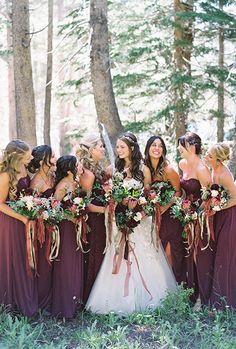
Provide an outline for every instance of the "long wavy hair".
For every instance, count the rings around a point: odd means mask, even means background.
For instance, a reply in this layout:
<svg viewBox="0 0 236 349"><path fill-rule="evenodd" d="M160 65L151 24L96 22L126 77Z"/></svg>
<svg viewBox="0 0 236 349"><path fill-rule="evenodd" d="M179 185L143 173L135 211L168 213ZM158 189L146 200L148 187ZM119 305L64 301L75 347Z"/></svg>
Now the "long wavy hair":
<svg viewBox="0 0 236 349"><path fill-rule="evenodd" d="M73 175L74 180L76 179L77 173L77 159L75 156L69 155L64 155L66 156L61 156L57 161L56 165L55 180L55 185L56 185L64 178L68 175L68 171L70 171Z"/></svg>
<svg viewBox="0 0 236 349"><path fill-rule="evenodd" d="M52 154L52 148L48 145L41 145L34 148L33 147L32 154L33 158L29 164L27 168L31 173L35 173L39 168L45 164L46 165L49 167L53 165L51 162ZM41 160L43 162L40 164Z"/></svg>
<svg viewBox="0 0 236 349"><path fill-rule="evenodd" d="M21 140L17 139L10 142L8 144L3 152L3 155L0 162L0 173L7 172L9 176L9 198L14 199L16 195L17 187L17 176L20 172L21 162L26 153L30 150L30 149L29 145Z"/></svg>
<svg viewBox="0 0 236 349"><path fill-rule="evenodd" d="M144 161L145 165L150 169L152 178L153 180L155 177L159 177L161 178L165 177L165 169L168 164L168 160L166 158L167 151L165 143L163 139L159 136L152 136L147 141L144 153L145 156ZM158 164L156 168L153 167L149 153L150 148L154 141L158 139L160 141L162 145L163 153L159 160Z"/></svg>
<svg viewBox="0 0 236 349"><path fill-rule="evenodd" d="M143 181L144 177L143 172L141 168L143 158L135 135L129 132L128 132L121 134L117 139L121 140L128 146L130 153L131 166L130 171L133 178L137 180ZM115 165L116 169L120 172L124 171L125 165L125 161L124 159L120 159L118 155L116 158Z"/></svg>
<svg viewBox="0 0 236 349"><path fill-rule="evenodd" d="M186 143L188 143L190 145L194 145L195 147L195 151L196 155L200 155L201 154L202 146L202 142L200 136L199 137L196 133L190 132L186 132L186 134L180 137L177 142L178 146L180 143L186 150Z"/></svg>
<svg viewBox="0 0 236 349"><path fill-rule="evenodd" d="M80 160L84 168L87 169L92 172L95 176L97 178L101 180L104 176L105 172L100 162L94 161L93 157L92 156L92 150L96 147L97 143L101 140L100 136L96 134L89 134L88 136L82 139L76 151L76 154Z"/></svg>

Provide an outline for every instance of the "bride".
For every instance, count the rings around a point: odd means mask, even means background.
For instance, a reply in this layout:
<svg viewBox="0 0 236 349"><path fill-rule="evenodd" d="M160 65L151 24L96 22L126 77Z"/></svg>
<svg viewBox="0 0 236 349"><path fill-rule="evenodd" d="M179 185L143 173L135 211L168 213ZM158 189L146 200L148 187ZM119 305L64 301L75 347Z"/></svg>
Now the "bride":
<svg viewBox="0 0 236 349"><path fill-rule="evenodd" d="M141 311L148 308L156 308L168 290L175 290L176 286L176 282L171 270L167 262L163 251L160 245L157 251L152 242L151 231L151 219L150 218L143 218L138 226L134 228L134 232L128 235L128 257L124 257L123 249L121 247L123 238L119 239L120 243L120 251L117 256L116 242L115 237L107 249L102 265L87 302L85 308L97 313L105 314L111 311L122 315L137 311ZM116 149L118 155L116 161L116 171L126 173L124 183L128 184L132 182L137 187L141 188L151 183L151 175L149 170L146 166L142 164L142 157L136 137L130 133L124 133L118 138ZM113 227L113 232L118 228Z"/></svg>

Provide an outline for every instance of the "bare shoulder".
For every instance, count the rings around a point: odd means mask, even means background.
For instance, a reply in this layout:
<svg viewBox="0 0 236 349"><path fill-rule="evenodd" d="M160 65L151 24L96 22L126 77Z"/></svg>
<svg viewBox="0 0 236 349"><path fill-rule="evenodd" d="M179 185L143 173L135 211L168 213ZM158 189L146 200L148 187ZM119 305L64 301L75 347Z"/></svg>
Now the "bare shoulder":
<svg viewBox="0 0 236 349"><path fill-rule="evenodd" d="M3 186L8 186L9 184L9 182L10 178L8 173L6 172L2 172L4 173L0 173L0 184L3 188Z"/></svg>
<svg viewBox="0 0 236 349"><path fill-rule="evenodd" d="M112 177L113 173L113 169L112 165L110 165L106 168L106 172L105 170L107 176L108 176Z"/></svg>
<svg viewBox="0 0 236 349"><path fill-rule="evenodd" d="M167 176L173 176L178 175L177 171L175 169L172 165L168 164L165 168L165 172Z"/></svg>
<svg viewBox="0 0 236 349"><path fill-rule="evenodd" d="M80 177L80 185L84 191L85 190L86 192L90 192L92 189L94 183L95 177L95 176L90 170L84 169L84 171L82 175Z"/></svg>
<svg viewBox="0 0 236 349"><path fill-rule="evenodd" d="M149 176L151 173L150 169L149 168L149 167L144 164L143 163L142 169L144 176L148 176L147 175Z"/></svg>
<svg viewBox="0 0 236 349"><path fill-rule="evenodd" d="M181 159L179 162L179 167L183 172L187 167L187 163L186 159Z"/></svg>

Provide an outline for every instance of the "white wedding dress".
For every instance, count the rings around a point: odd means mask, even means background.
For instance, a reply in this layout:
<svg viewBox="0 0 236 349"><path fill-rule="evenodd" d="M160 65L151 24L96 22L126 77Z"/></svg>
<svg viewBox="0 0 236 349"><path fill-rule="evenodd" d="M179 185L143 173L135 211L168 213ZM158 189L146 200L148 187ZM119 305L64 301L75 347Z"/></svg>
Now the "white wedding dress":
<svg viewBox="0 0 236 349"><path fill-rule="evenodd" d="M129 253L129 263L122 257L119 269L114 275L114 265L115 247L114 240L107 250L102 265L85 307L95 313L105 314L111 312L123 315L136 311L141 311L149 308L154 309L159 305L161 299L166 296L167 291L171 291L176 289L176 282L171 269L167 261L161 245L159 247L157 251L153 244L151 236L151 217L142 220L140 224L134 229L134 233L129 234L130 245L132 249Z"/></svg>

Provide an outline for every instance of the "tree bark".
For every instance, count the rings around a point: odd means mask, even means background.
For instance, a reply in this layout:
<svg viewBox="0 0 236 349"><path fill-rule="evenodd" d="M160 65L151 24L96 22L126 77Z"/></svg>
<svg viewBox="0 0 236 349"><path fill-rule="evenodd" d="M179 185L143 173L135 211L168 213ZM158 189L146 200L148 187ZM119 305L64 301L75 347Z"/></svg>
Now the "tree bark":
<svg viewBox="0 0 236 349"><path fill-rule="evenodd" d="M51 97L52 83L53 55L52 51L53 47L53 0L48 0L48 36L47 57L47 71L46 82L45 95L44 116L44 143L50 145L51 143L50 136L50 132L51 126L50 128L51 114Z"/></svg>
<svg viewBox="0 0 236 349"><path fill-rule="evenodd" d="M17 137L16 115L15 104L15 93L14 72L13 58L12 51L13 47L12 46L12 1L10 0L6 0L6 9L8 22L7 25L7 47L10 52L11 52L8 57L7 61L8 65L8 102L9 108L8 106L9 112L9 138L10 140L18 138Z"/></svg>
<svg viewBox="0 0 236 349"><path fill-rule="evenodd" d="M119 116L112 85L110 61L109 55L108 34L107 9L107 0L90 0L90 19L91 41L90 61L91 67L91 76L94 96L95 104L98 120L101 123L105 126L112 144L114 145L118 135L123 131L123 128Z"/></svg>
<svg viewBox="0 0 236 349"><path fill-rule="evenodd" d="M187 75L191 76L191 45L193 41L192 24L192 19L183 21L177 14L179 12L192 12L193 8L192 1L187 2L183 2L179 0L174 0L175 24L174 35L174 39L175 51L174 56L175 74L177 82L174 83L174 103L175 107L174 114L175 134L177 139L181 136L186 132L187 124L187 120L189 105L189 97L187 92L185 88L184 82L181 82L181 78ZM185 42L184 46L181 42Z"/></svg>
<svg viewBox="0 0 236 349"><path fill-rule="evenodd" d="M31 62L30 41L31 39L29 25L29 0L12 0L12 17L13 39L14 76L15 84L15 97L16 107L17 129L17 137L24 140L32 146L36 146L36 130L35 109L35 105Z"/></svg>
<svg viewBox="0 0 236 349"><path fill-rule="evenodd" d="M217 142L223 142L224 138L224 86L224 81L220 79L218 86L218 101L217 122ZM224 67L224 31L223 27L220 26L218 36L219 47L218 62L219 69L222 70ZM223 0L219 0L219 8L222 12L223 10L223 6L224 2Z"/></svg>

